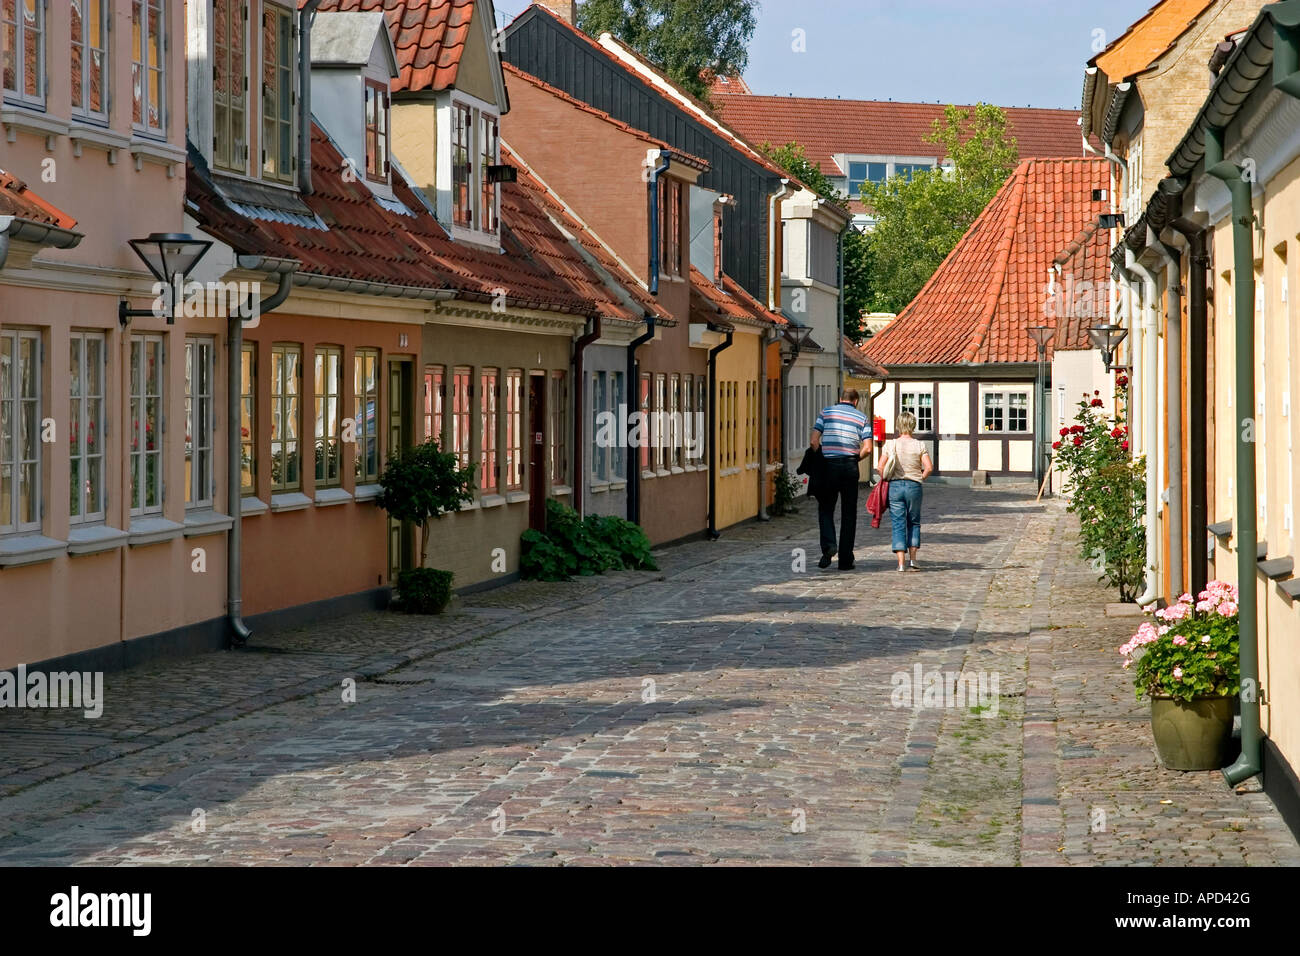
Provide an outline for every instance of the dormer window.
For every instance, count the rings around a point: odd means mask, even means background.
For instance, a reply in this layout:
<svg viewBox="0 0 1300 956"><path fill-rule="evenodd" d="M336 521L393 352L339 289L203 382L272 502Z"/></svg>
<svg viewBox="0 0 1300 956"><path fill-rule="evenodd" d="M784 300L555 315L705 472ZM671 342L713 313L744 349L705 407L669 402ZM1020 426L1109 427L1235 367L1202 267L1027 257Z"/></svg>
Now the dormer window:
<svg viewBox="0 0 1300 956"><path fill-rule="evenodd" d="M38 107L44 106L45 90L45 5L43 0L3 0L0 4L0 70L4 99Z"/></svg>
<svg viewBox="0 0 1300 956"><path fill-rule="evenodd" d="M107 0L71 0L71 103L74 114L102 121L107 120L108 41L109 19L107 15Z"/></svg>
<svg viewBox="0 0 1300 956"><path fill-rule="evenodd" d="M494 234L498 227L498 185L490 180L490 167L498 163L499 150L498 119L496 115L460 102L452 102L451 143L452 222L456 227Z"/></svg>
<svg viewBox="0 0 1300 956"><path fill-rule="evenodd" d="M166 10L162 0L131 0L133 65L133 125L139 131L153 135L163 135L165 131L166 60L164 19Z"/></svg>
<svg viewBox="0 0 1300 956"><path fill-rule="evenodd" d="M213 91L213 141L212 164L215 169L246 176L258 176L269 182L292 184L295 172L295 70L294 13L292 7L263 0L213 0L212 23ZM256 151L250 159L250 144L254 138Z"/></svg>
<svg viewBox="0 0 1300 956"><path fill-rule="evenodd" d="M262 165L264 178L290 183L293 178L293 114L294 110L292 16L288 9L267 3L263 9L262 28Z"/></svg>
<svg viewBox="0 0 1300 956"><path fill-rule="evenodd" d="M682 218L682 186L681 181L663 176L659 181L660 222L659 250L661 270L664 275L673 276L682 276L682 264L681 228Z"/></svg>
<svg viewBox="0 0 1300 956"><path fill-rule="evenodd" d="M390 99L389 92L384 85L372 80L367 80L365 88L365 127L366 173L368 180L387 183L389 174L389 121Z"/></svg>

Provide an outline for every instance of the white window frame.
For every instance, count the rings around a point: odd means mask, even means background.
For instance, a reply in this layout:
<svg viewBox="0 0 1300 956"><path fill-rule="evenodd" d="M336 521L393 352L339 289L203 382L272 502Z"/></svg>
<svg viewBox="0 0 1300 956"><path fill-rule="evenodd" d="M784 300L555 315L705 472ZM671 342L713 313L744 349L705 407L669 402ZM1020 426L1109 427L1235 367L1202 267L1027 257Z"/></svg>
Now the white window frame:
<svg viewBox="0 0 1300 956"><path fill-rule="evenodd" d="M71 0L84 6L97 2L100 6L100 28L98 37L91 37L91 25L86 9L82 10L82 27L81 36L71 36L70 48L80 46L82 59L82 73L81 106L73 104L71 108L73 114L81 118L104 124L108 123L111 104L111 90L112 64L110 30L112 11L111 0ZM101 110L90 108L91 76L88 65L96 52L100 55L102 76L101 93ZM71 80L71 65L68 73Z"/></svg>
<svg viewBox="0 0 1300 956"><path fill-rule="evenodd" d="M215 470L213 458L216 446L214 432L216 423L215 408L215 386L216 364L215 340L211 337L192 336L186 338L186 437L185 450L189 472L186 508L197 509L212 508L215 495ZM203 448L197 442L196 432L201 417L205 419L208 439L205 470L193 466ZM206 354L207 392L195 391L196 384L203 381L202 376L205 350Z"/></svg>
<svg viewBox="0 0 1300 956"><path fill-rule="evenodd" d="M10 404L11 433L7 448L0 449L0 462L6 462L11 469L11 497L9 513L0 515L0 534L22 534L40 530L43 518L44 502L42 495L43 479L43 443L39 440L43 417L43 343L40 331L24 329L6 329L0 332L0 342L8 342L12 365L10 372L10 388L7 394L0 394L0 404ZM23 403L35 405L34 421L36 430L36 457L32 459L19 459L20 424ZM35 397L25 397L20 394L21 384L18 359L23 342L33 342L35 347ZM34 521L19 521L18 508L21 500L20 477L24 465L34 465L34 486L36 517ZM0 373L0 383L4 374Z"/></svg>
<svg viewBox="0 0 1300 956"><path fill-rule="evenodd" d="M491 159L493 164L500 164L500 116L495 109L487 108L482 101L461 96L450 98L450 111L447 123L449 203L447 209L447 219L454 236L481 240L488 237L498 237L500 232L501 206L501 188L493 188L493 229L484 229L482 219L482 197L487 171L484 166L481 132L484 118L494 123L497 133ZM454 142L457 112L462 109L468 110L468 139L466 146L470 160L469 180L467 184L468 224L456 221L455 147Z"/></svg>
<svg viewBox="0 0 1300 956"><path fill-rule="evenodd" d="M139 47L135 46L133 36L132 63L132 125L135 132L148 137L166 138L168 123L167 109L168 105L167 88L168 79L169 37L168 0L128 0L133 17L133 33L134 29L134 17L138 12L142 18ZM148 19L150 9L157 7L159 18L159 63L149 62ZM148 98L150 72L158 72L158 104L153 104ZM138 123L134 119L135 85L139 82L142 119ZM157 108L158 126L151 125L149 121L150 106Z"/></svg>
<svg viewBox="0 0 1300 956"><path fill-rule="evenodd" d="M236 32L229 37L231 48L238 39L244 60L243 76L231 75L231 80L239 82L244 100L243 109L243 144L240 156L234 156L237 129L234 123L229 124L231 159L229 164L222 163L216 158L217 112L215 88L213 92L213 168L246 176L248 172L248 149L250 138L250 124L252 113L249 85L250 66L249 53L249 0L228 0L230 10L234 11L233 21L236 25ZM214 8L210 47L215 62L216 52L216 17ZM221 69L214 61L214 73ZM227 113L232 108L227 103Z"/></svg>
<svg viewBox="0 0 1300 956"><path fill-rule="evenodd" d="M911 411L917 418L916 433L921 434L933 434L935 429L934 389L910 388L905 390L901 390L899 394L899 411ZM922 427L920 411L921 406L919 399L923 396L927 396L931 399L928 409L930 416L930 428ZM915 404L909 403L909 399L918 399Z"/></svg>
<svg viewBox="0 0 1300 956"><path fill-rule="evenodd" d="M107 457L104 444L107 418L106 374L107 370L107 341L104 332L73 330L70 335L69 351L75 342L79 344L76 375L80 386L80 395L70 395L69 420L76 432L69 435L69 459L79 459L78 474L74 476L70 465L70 498L73 493L71 483L75 476L77 483L77 513L73 512L70 504L70 523L76 525L100 523L106 519L106 501ZM87 386L91 367L86 346L91 342L99 343L98 394L90 394ZM97 487L87 487L87 461L92 458L99 460L99 479ZM97 450L91 451L86 442L93 428L96 433ZM98 402L97 416L91 410L93 402Z"/></svg>
<svg viewBox="0 0 1300 956"><path fill-rule="evenodd" d="M36 0L36 25L29 28L23 16L23 0L17 0L15 7L15 21L0 19L0 36L6 34L9 23L14 26L16 47L13 52L16 66L14 90L2 86L4 77L0 76L0 90L4 101L44 110L47 93L48 22L45 0ZM26 71L23 53L27 46L26 38L29 30L37 35L36 53L37 57L36 74L38 89L37 94L28 94L23 88Z"/></svg>
<svg viewBox="0 0 1300 956"><path fill-rule="evenodd" d="M142 516L162 513L165 499L165 461L163 436L165 432L166 410L165 380L166 354L164 337L160 334L132 334L129 346L132 352L140 347L139 375L135 374L135 363L129 361L127 370L129 401L139 400L141 405L137 413L131 410L132 424L127 431L128 438L138 443L134 448L128 448L128 460L131 471L130 496L130 516ZM156 371L157 395L145 391L147 371L144 362L149 343L156 344L158 351L158 363ZM146 449L147 427L146 405L150 397L156 398L158 403L156 447L152 452ZM157 470L156 503L146 501L148 461L150 454L157 457ZM136 505L135 487L140 489L140 505ZM138 455L136 462L130 460Z"/></svg>
<svg viewBox="0 0 1300 956"><path fill-rule="evenodd" d="M261 161L258 167L258 177L271 184L292 185L296 176L297 154L296 102L299 94L297 88L297 40L295 34L295 12L285 5L264 0L260 13L262 24L269 13L284 17L288 24L289 36L288 67L286 71L281 63L276 68L285 72L290 92L290 101L288 109L289 143L288 169L279 169L279 156L276 161L278 173L267 172L268 145L266 135L267 118L264 111L267 86L263 79L266 71L265 28L259 28L258 60L258 96L256 103ZM287 118L277 114L275 122L277 135ZM278 137L276 143L270 144L278 149Z"/></svg>
<svg viewBox="0 0 1300 956"><path fill-rule="evenodd" d="M1032 387L995 387L980 391L980 434L1020 436L1033 434L1033 414ZM1012 401L1012 396L1023 396L1025 400L1025 429L1010 429ZM989 399L994 396L1001 398L1002 428L987 428L986 424Z"/></svg>

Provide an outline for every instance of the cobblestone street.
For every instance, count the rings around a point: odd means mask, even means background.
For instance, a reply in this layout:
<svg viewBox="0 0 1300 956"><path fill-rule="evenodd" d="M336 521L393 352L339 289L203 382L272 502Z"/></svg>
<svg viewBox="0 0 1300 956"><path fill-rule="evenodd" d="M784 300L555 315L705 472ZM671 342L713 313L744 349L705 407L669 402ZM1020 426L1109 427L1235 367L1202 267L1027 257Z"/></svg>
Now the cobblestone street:
<svg viewBox="0 0 1300 956"><path fill-rule="evenodd" d="M254 635L254 647L107 674L105 714L97 721L64 711L0 711L0 863L435 864L897 864L1109 865L1300 864L1300 848L1262 792L1232 793L1218 773L1182 774L1161 769L1150 738L1147 704L1137 701L1115 650L1137 624L1102 614L1110 596L1077 557L1070 518L1058 502L1036 503L1022 490L933 487L926 491L920 574L893 572L887 528L860 522L856 572L818 571L814 509L661 552L661 573L624 573L564 584L518 584L460 599L439 619L376 612L286 633ZM986 676L986 694L957 706L896 706L899 681L911 688L917 668ZM798 570L796 548L809 549L808 568ZM348 678L355 680L355 704L343 700Z"/></svg>

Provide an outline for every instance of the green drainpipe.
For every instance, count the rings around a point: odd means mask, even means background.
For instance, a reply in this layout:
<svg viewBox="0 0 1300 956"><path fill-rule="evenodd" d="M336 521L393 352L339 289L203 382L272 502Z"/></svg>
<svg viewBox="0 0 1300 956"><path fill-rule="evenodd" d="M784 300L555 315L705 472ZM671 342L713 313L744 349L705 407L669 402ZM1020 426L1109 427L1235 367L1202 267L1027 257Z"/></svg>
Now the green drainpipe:
<svg viewBox="0 0 1300 956"><path fill-rule="evenodd" d="M1300 29L1300 3L1292 0L1286 3L1273 4L1266 8L1271 12L1275 38L1274 42L1272 82L1274 87L1293 97L1300 98Z"/></svg>
<svg viewBox="0 0 1300 956"><path fill-rule="evenodd" d="M1234 764L1222 771L1229 784L1235 785L1261 772L1261 736L1258 642L1256 463L1254 442L1243 441L1242 432L1253 425L1255 394L1254 355L1255 331L1255 298L1252 188L1241 167L1223 159L1224 128L1206 127L1204 160L1206 173L1223 181L1230 192L1233 236L1235 309L1235 392L1239 409L1248 410L1236 437L1236 512L1234 534L1236 538L1239 587L1241 706L1241 754Z"/></svg>

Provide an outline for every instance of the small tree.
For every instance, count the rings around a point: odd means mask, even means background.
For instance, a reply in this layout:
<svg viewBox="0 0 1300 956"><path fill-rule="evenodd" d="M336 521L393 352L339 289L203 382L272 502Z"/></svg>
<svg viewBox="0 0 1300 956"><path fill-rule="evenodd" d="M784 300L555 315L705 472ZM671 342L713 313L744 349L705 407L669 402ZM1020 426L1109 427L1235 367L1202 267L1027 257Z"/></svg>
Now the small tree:
<svg viewBox="0 0 1300 956"><path fill-rule="evenodd" d="M379 480L381 491L375 502L397 520L412 522L421 528L421 568L427 560L432 520L473 500L475 465L459 468L456 455L440 451L437 440L431 438L422 444L410 448L389 460Z"/></svg>

